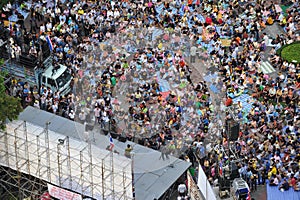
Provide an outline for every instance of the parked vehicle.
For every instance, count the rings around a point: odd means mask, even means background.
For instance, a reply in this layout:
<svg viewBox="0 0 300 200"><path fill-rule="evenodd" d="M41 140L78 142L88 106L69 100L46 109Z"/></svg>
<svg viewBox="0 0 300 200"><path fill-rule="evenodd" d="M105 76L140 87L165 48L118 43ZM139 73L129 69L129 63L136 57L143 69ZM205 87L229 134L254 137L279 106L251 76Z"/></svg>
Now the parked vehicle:
<svg viewBox="0 0 300 200"><path fill-rule="evenodd" d="M52 58L48 57L43 63L43 68L37 66L33 67L32 63L25 64L27 63L23 61L22 63L18 62L12 62L8 59L1 67L1 71L7 72L11 77L15 77L16 79L20 79L25 82L27 82L32 85L36 85L39 87L43 85L47 87L51 88L52 91L61 93L59 95L64 95L68 94L71 90L71 85L72 77L68 70L66 66L60 64L56 66L52 66Z"/></svg>
<svg viewBox="0 0 300 200"><path fill-rule="evenodd" d="M249 200L251 199L250 194L250 190L248 185L246 181L241 178L236 178L233 180L232 187L232 194L235 200Z"/></svg>

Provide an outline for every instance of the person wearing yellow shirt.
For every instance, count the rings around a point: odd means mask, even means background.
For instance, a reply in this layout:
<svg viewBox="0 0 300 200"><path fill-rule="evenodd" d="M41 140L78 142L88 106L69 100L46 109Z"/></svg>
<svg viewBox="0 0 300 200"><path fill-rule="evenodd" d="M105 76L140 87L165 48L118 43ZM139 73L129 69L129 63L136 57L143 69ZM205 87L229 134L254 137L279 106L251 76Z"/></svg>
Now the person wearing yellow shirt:
<svg viewBox="0 0 300 200"><path fill-rule="evenodd" d="M277 170L275 166L273 166L271 170L272 175L276 175L277 174Z"/></svg>
<svg viewBox="0 0 300 200"><path fill-rule="evenodd" d="M160 49L160 51L163 47L163 45L161 41L158 45L158 49Z"/></svg>
<svg viewBox="0 0 300 200"><path fill-rule="evenodd" d="M79 16L80 15L83 15L84 14L84 10L80 7L78 11Z"/></svg>
<svg viewBox="0 0 300 200"><path fill-rule="evenodd" d="M267 22L267 25L272 25L274 22L273 18L270 16L267 18L266 24Z"/></svg>

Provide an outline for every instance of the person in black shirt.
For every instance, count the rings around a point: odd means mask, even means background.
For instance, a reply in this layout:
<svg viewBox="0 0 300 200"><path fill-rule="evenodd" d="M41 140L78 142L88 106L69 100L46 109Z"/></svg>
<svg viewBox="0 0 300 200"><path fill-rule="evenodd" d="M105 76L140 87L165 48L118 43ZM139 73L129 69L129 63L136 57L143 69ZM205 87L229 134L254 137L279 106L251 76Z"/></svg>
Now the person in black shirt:
<svg viewBox="0 0 300 200"><path fill-rule="evenodd" d="M281 190L285 191L289 190L289 185L286 179L285 179L283 183L280 185L279 190Z"/></svg>

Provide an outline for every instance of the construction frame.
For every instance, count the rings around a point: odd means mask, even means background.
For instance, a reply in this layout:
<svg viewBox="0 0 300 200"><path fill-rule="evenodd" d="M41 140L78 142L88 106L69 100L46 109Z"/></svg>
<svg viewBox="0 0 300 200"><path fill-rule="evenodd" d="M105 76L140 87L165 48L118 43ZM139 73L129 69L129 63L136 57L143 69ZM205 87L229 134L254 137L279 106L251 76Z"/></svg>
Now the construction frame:
<svg viewBox="0 0 300 200"><path fill-rule="evenodd" d="M5 192L9 192L11 187L18 188L16 191L12 191L11 194L19 199L30 197L34 198L39 197L47 190L47 184L55 185L60 188L63 188L86 197L97 199L121 199L128 200L133 199L132 182L132 160L105 150L96 147L90 143L82 142L54 132L48 129L50 122L46 122L45 127L36 126L26 121L13 121L8 124L6 131L0 131L0 174L3 175L0 181L0 187L7 188Z"/></svg>

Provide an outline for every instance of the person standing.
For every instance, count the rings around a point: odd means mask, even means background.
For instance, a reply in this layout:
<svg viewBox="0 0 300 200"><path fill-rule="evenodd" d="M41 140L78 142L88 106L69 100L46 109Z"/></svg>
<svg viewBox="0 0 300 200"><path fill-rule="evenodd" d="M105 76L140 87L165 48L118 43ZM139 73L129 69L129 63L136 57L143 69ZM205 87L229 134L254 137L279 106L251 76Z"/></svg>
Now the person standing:
<svg viewBox="0 0 300 200"><path fill-rule="evenodd" d="M127 158L131 158L131 151L133 150L130 144L127 144L127 148L125 148L125 153L124 154Z"/></svg>
<svg viewBox="0 0 300 200"><path fill-rule="evenodd" d="M191 63L195 63L197 51L197 47L194 45L193 45L190 50L190 61Z"/></svg>
<svg viewBox="0 0 300 200"><path fill-rule="evenodd" d="M187 188L186 189L186 185L183 183L182 183L178 185L178 191L179 197L185 197Z"/></svg>
<svg viewBox="0 0 300 200"><path fill-rule="evenodd" d="M99 107L98 106L94 109L95 123L97 122L98 124L100 121L100 116L101 118L100 114L100 110L101 111Z"/></svg>

